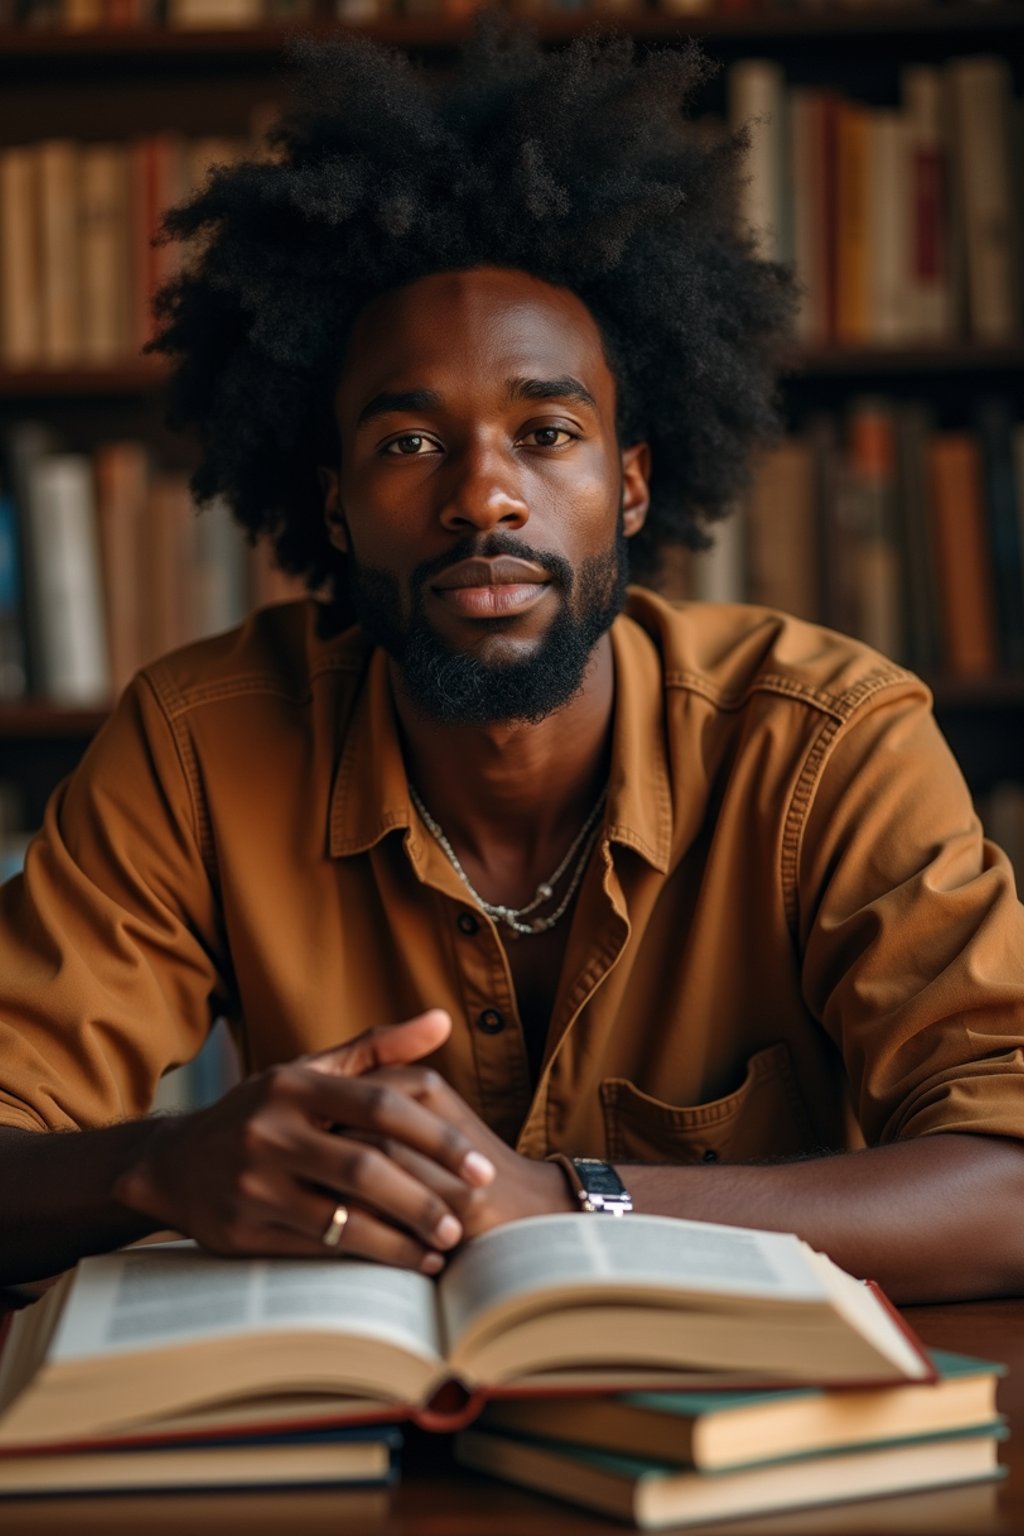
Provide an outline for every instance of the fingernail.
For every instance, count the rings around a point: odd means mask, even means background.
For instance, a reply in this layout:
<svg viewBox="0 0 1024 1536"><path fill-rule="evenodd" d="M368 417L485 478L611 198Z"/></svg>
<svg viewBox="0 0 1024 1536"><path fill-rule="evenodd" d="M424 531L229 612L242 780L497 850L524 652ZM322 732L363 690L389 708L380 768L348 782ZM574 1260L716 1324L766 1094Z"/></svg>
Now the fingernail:
<svg viewBox="0 0 1024 1536"><path fill-rule="evenodd" d="M493 1163L482 1154L476 1151L470 1151L464 1158L461 1165L461 1173L469 1182L479 1185L486 1185L493 1181L496 1175L496 1169Z"/></svg>
<svg viewBox="0 0 1024 1536"><path fill-rule="evenodd" d="M462 1227L458 1220L450 1214L446 1214L437 1224L433 1233L433 1239L438 1245L446 1248L454 1246L462 1238Z"/></svg>
<svg viewBox="0 0 1024 1536"><path fill-rule="evenodd" d="M442 1255L434 1253L428 1253L421 1262L421 1272L430 1275L434 1275L439 1273L444 1268L445 1260Z"/></svg>

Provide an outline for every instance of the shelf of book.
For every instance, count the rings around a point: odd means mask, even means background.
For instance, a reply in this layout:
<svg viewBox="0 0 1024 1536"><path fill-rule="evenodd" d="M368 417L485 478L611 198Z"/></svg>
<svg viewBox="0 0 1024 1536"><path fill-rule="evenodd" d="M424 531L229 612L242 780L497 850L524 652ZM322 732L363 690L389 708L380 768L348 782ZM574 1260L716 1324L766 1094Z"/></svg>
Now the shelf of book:
<svg viewBox="0 0 1024 1536"><path fill-rule="evenodd" d="M958 1L945 5L897 4L885 7L838 6L831 8L780 6L721 13L713 11L675 13L642 6L595 5L561 13L524 6L508 8L528 21L545 41L559 43L601 24L628 32L638 40L676 42L688 37L720 41L790 45L810 39L889 40L937 38L955 45L966 36L995 47L1002 37L1024 32L1024 15L1018 3L999 0L983 5ZM341 30L356 31L385 43L422 50L442 50L458 43L473 27L474 16L442 14L436 15L392 16L361 22L332 19L299 20L289 25L191 29L141 27L76 31L8 28L0 30L0 61L21 62L130 57L134 59L175 57L194 60L235 55L269 59L277 56L290 35L329 36Z"/></svg>

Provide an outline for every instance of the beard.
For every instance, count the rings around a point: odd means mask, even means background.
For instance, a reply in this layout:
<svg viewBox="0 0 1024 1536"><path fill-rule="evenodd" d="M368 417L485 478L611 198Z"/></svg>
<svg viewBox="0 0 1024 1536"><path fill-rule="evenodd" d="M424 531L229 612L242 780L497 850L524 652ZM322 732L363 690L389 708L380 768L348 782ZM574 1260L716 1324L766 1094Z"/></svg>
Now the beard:
<svg viewBox="0 0 1024 1536"><path fill-rule="evenodd" d="M595 647L623 607L629 574L628 547L619 517L614 543L605 551L584 561L576 572L562 557L536 550L509 534L496 532L482 540L467 538L438 558L418 565L410 577L411 606L405 619L398 581L389 571L362 566L350 551L347 562L350 593L357 620L368 637L394 658L409 696L426 713L443 724L480 726L512 722L539 723L579 695ZM450 566L468 558L507 555L530 561L548 572L561 595L559 610L534 653L504 661L485 661L470 651L454 651L431 625L424 612L424 593L429 582Z"/></svg>

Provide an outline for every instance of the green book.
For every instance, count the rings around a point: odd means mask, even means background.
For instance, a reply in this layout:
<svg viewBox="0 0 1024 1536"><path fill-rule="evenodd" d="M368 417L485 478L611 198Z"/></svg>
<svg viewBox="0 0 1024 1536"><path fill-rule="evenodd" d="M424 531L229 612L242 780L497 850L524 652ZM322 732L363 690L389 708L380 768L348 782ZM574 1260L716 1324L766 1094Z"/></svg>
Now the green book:
<svg viewBox="0 0 1024 1536"><path fill-rule="evenodd" d="M929 1352L940 1378L934 1383L834 1390L800 1389L625 1394L615 1397L518 1397L491 1401L480 1420L481 1428L572 1444L707 1470L738 1467L785 1457L871 1445L986 1426L997 1419L996 1388L1006 1368L994 1362L942 1351Z"/></svg>
<svg viewBox="0 0 1024 1536"><path fill-rule="evenodd" d="M999 1421L956 1433L898 1440L892 1444L783 1459L713 1474L547 1440L531 1439L473 1429L458 1434L455 1444L456 1459L466 1467L646 1528L677 1527L989 1480L1002 1475L997 1462L998 1443L1007 1433Z"/></svg>

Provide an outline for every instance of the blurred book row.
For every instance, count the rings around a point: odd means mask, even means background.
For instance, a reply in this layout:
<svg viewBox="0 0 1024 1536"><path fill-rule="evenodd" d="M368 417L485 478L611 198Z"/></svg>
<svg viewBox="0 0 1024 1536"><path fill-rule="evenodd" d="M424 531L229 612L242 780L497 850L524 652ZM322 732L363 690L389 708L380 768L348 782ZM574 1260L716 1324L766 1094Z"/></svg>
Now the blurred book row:
<svg viewBox="0 0 1024 1536"><path fill-rule="evenodd" d="M295 594L299 586L273 568L263 548L252 550L224 504L214 503L197 516L185 473L158 468L140 441L103 442L92 455L64 451L52 430L37 422L20 422L5 435L0 496L0 700L29 695L66 706L102 706L115 697L139 666L172 648L239 623L250 608Z"/></svg>
<svg viewBox="0 0 1024 1536"><path fill-rule="evenodd" d="M70 32L106 27L140 27L163 26L186 29L249 28L294 22L334 19L368 21L394 15L463 16L487 5L493 9L493 0L0 0L0 26L62 29ZM862 12L884 9L892 0L509 0L501 7L521 14L539 11L619 12L633 14L656 10L667 14L739 16L778 12ZM940 9L949 0L918 0L921 10Z"/></svg>
<svg viewBox="0 0 1024 1536"><path fill-rule="evenodd" d="M247 140L189 137L170 131L118 143L87 143L63 138L0 149L0 366L12 369L106 365L134 358L152 333L152 300L157 288L178 270L184 248L178 243L155 247L152 242L164 211L202 185L212 165L233 162L249 148Z"/></svg>
<svg viewBox="0 0 1024 1536"><path fill-rule="evenodd" d="M971 430L939 430L926 403L865 395L852 400L843 420L822 411L754 462L750 488L740 500L734 516L714 530L714 548L701 553L680 552L664 564L663 584L668 591L715 601L749 601L794 614L856 636L928 678L971 679L1024 670L1024 429L1002 397L983 398L973 407Z"/></svg>
<svg viewBox="0 0 1024 1536"><path fill-rule="evenodd" d="M753 231L764 256L794 262L804 290L798 333L804 346L1014 341L1024 329L1024 104L1014 98L1009 64L993 55L904 68L901 106L881 109L848 99L829 87L788 85L777 62L741 60L726 73L729 125L751 125L750 178L741 189L740 222ZM151 245L163 212L203 183L210 167L253 152L274 111L266 106L256 113L251 140L191 139L170 130L115 144L56 139L0 149L0 367L12 369L109 365L134 358L152 332L152 296L184 259L181 244ZM698 131L721 136L724 124L708 117Z"/></svg>
<svg viewBox="0 0 1024 1536"><path fill-rule="evenodd" d="M750 180L741 191L741 220L751 229L764 256L794 263L806 290L798 328L804 344L900 344L970 339L994 344L1017 336L1024 324L1024 264L1021 259L1024 218L1024 103L1015 98L1010 63L998 55L980 55L902 67L898 105L869 106L825 85L788 84L780 63L761 59L740 60L726 75L730 127L751 126Z"/></svg>

